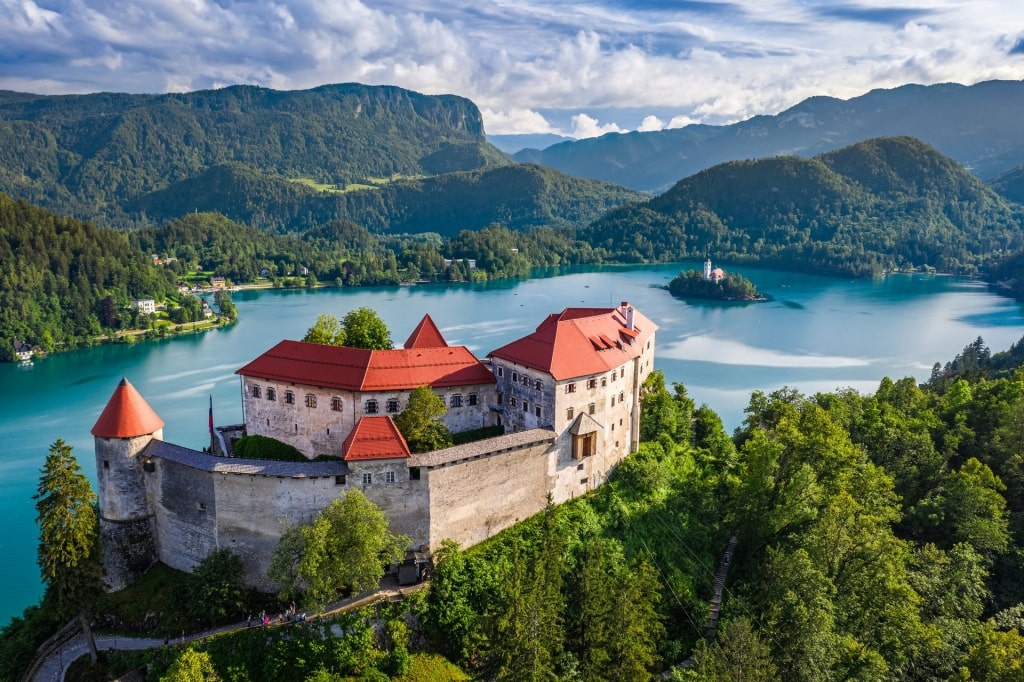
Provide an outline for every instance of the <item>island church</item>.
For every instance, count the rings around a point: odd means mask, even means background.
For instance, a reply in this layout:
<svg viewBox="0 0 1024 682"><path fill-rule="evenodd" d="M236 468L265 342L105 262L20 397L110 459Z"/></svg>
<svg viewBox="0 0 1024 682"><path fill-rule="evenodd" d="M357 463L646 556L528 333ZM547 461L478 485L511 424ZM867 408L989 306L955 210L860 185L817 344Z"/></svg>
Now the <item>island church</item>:
<svg viewBox="0 0 1024 682"><path fill-rule="evenodd" d="M120 382L94 426L101 534L109 586L117 590L133 582L156 561L188 572L213 549L228 547L244 560L247 585L272 590L266 575L272 554L285 528L310 521L336 497L357 488L384 511L394 532L411 537L413 548L437 548L445 538L470 546L543 509L549 496L558 504L604 483L617 464L639 445L640 389L653 367L656 325L625 301L615 308L570 308L548 316L532 333L494 350L482 361L464 346L450 346L428 314L421 320L401 349L368 350L284 340L239 369L245 433L265 435L293 445L311 460L307 463L253 460L196 451L163 440L164 423L126 378ZM453 432L500 425L505 434L428 453L412 453L391 418L404 409L411 391L428 385L447 405L444 421ZM333 455L339 459L312 461L319 455ZM241 434L243 425L220 430Z"/></svg>

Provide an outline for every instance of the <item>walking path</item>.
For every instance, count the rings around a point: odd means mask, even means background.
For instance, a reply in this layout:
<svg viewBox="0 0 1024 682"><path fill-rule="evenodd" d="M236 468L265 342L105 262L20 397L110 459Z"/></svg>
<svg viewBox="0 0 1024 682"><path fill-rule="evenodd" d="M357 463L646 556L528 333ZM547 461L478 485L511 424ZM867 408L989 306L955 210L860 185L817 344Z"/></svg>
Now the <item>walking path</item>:
<svg viewBox="0 0 1024 682"><path fill-rule="evenodd" d="M157 648L165 645L178 645L248 628L245 621L186 636L166 639L128 637L117 635L96 636L97 649L102 651L113 650L140 650ZM27 679L31 682L62 682L70 664L80 657L88 655L88 647L84 635L80 633L61 645L37 666L34 673ZM389 587L367 592L330 604L321 613L306 617L306 621L327 618L355 608L359 608L383 599L389 599L414 593L425 586L426 582L403 588ZM278 617L269 625L280 626L292 623Z"/></svg>

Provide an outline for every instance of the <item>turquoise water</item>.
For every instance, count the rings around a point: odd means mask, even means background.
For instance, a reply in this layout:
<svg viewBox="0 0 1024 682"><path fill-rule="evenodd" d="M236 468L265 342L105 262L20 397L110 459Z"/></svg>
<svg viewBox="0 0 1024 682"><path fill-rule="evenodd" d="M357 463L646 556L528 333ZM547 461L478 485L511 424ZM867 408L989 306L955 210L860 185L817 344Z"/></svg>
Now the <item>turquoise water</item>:
<svg viewBox="0 0 1024 682"><path fill-rule="evenodd" d="M85 471L93 478L95 469L90 430L121 376L127 376L166 423L165 439L198 449L206 444L208 400L212 396L217 424L241 422L240 389L235 370L283 338L300 338L321 312L341 316L360 305L374 308L388 324L398 346L428 311L450 343L467 345L479 356L532 330L549 314L568 306L613 306L626 299L659 325L656 363L671 382L684 382L691 396L717 410L730 430L741 422L751 390L794 386L806 393L849 387L873 392L882 376L927 378L935 361L946 362L980 334L994 351L1004 349L1024 335L1024 315L1019 304L989 292L984 285L942 276L896 276L874 281L846 280L737 268L775 301L756 304L685 304L660 289L681 268L680 264L573 272L553 277L479 285L243 292L234 295L242 320L232 328L132 346L107 346L53 356L28 368L0 363L0 518L5 530L0 536L0 562L5 588L0 594L0 624L40 598L32 495L49 445L59 437L70 443Z"/></svg>

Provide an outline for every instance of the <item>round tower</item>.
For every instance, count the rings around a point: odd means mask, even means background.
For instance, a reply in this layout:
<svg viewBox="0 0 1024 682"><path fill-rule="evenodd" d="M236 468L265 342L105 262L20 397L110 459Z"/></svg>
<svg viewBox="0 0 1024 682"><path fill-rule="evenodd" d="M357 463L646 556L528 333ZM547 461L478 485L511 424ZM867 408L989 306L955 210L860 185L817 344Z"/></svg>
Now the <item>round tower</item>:
<svg viewBox="0 0 1024 682"><path fill-rule="evenodd" d="M164 423L129 381L123 377L91 431L94 436L98 487L100 530L107 584L113 590L118 590L132 583L157 561L153 523L153 511L147 494L144 449L154 439L161 440Z"/></svg>

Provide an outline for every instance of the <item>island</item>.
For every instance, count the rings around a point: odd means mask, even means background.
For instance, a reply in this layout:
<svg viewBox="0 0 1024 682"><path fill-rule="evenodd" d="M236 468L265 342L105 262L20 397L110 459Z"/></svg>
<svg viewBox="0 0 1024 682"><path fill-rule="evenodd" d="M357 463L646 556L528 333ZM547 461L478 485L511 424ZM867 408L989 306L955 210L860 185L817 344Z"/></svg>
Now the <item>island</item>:
<svg viewBox="0 0 1024 682"><path fill-rule="evenodd" d="M720 268L713 268L711 258L706 258L703 272L692 270L681 272L668 283L667 289L674 297L683 298L755 302L768 300L749 280L736 273L727 274Z"/></svg>

